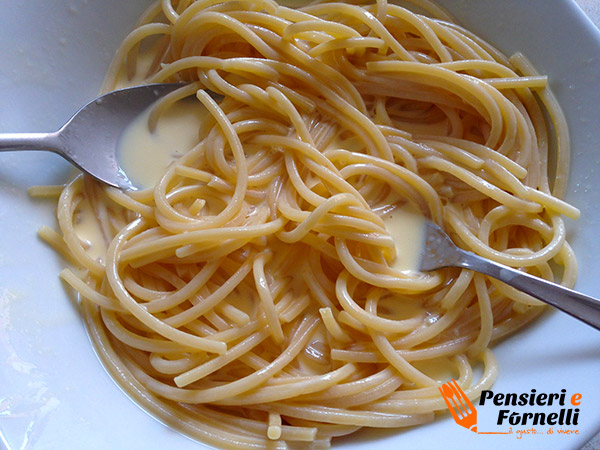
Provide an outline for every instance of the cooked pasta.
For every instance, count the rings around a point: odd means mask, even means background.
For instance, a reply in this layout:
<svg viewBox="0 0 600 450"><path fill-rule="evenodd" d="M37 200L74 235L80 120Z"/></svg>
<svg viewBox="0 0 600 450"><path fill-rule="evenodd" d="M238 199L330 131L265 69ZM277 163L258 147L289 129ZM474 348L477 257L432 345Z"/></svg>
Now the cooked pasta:
<svg viewBox="0 0 600 450"><path fill-rule="evenodd" d="M498 368L490 346L537 318L544 309L538 301L483 275L455 268L426 273L396 268L397 249L384 220L389 214L408 209L442 226L460 246L491 259L571 287L576 279L576 260L565 238L564 216L577 218L577 210L560 199L565 194L569 162L569 139L565 121L546 83L521 54L506 58L485 41L457 25L443 9L428 0L411 0L403 6L385 2L313 3L293 9L270 0L164 0L150 7L120 48L106 78L104 92L128 85L179 81L185 83L154 107L149 128L183 98L196 99L209 113L197 130L197 144L168 167L154 188L123 192L80 175L60 190L57 213L59 233L45 226L39 233L72 263L60 277L80 294L83 315L101 359L114 378L138 402L164 422L201 441L220 448L327 448L333 439L365 427L397 428L427 423L447 408L437 387L453 376L471 399L493 384ZM82 226L93 230L93 240L82 237Z"/></svg>

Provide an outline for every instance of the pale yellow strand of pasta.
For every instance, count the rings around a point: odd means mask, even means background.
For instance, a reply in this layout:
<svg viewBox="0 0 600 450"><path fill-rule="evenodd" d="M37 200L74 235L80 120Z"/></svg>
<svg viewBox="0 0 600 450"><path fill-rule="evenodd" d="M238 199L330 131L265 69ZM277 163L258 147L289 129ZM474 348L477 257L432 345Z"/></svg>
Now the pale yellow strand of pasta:
<svg viewBox="0 0 600 450"><path fill-rule="evenodd" d="M121 262L127 262L163 250L170 250L180 246L192 243L205 242L214 242L215 239L219 239L225 237L242 239L247 238L251 238L274 233L283 227L283 221L280 219L260 225L253 226L235 227L212 228L190 231L185 234L179 234L163 237L152 242L129 247L122 252L121 257Z"/></svg>
<svg viewBox="0 0 600 450"><path fill-rule="evenodd" d="M469 171L449 162L436 157L426 157L419 162L421 167L431 168L445 172L455 176L487 196L518 211L518 210L536 213L541 211L541 205L530 201L523 200L507 193L496 186L486 181Z"/></svg>
<svg viewBox="0 0 600 450"><path fill-rule="evenodd" d="M274 301L265 272L265 265L273 254L263 252L256 257L253 263L253 274L257 291L260 298L265 315L267 319L268 329L273 339L276 344L280 344L284 341L284 336L280 321L276 311Z"/></svg>
<svg viewBox="0 0 600 450"><path fill-rule="evenodd" d="M169 34L171 30L170 26L166 24L154 23L139 26L128 35L122 43L114 58L112 63L107 73L102 89L103 92L109 91L115 89L117 75L121 65L129 51L142 40L147 37L155 35Z"/></svg>
<svg viewBox="0 0 600 450"><path fill-rule="evenodd" d="M439 196L431 186L416 174L399 165L368 155L361 154L344 150L333 150L326 153L330 159L348 162L358 162L372 164L381 167L399 177L412 186L417 190L427 202L432 219L437 223L441 223L442 217L442 206Z"/></svg>
<svg viewBox="0 0 600 450"><path fill-rule="evenodd" d="M466 351L470 343L471 339L467 338L460 338L450 342L434 345L424 349L414 350L407 350L401 349L395 351L408 361L415 361L428 360L452 355ZM382 363L388 361L378 350L372 351L355 351L351 350L331 349L331 355L332 359L345 362L362 363Z"/></svg>
<svg viewBox="0 0 600 450"><path fill-rule="evenodd" d="M437 34L430 27L428 23L430 20L422 16L413 13L407 9L396 5L387 5L387 13L391 16L401 18L417 29L435 52L440 60L443 62L448 61L452 61L452 57L446 46L441 41Z"/></svg>
<svg viewBox="0 0 600 450"><path fill-rule="evenodd" d="M477 294L477 298L479 306L480 324L480 330L477 338L473 344L469 348L469 352L474 355L478 355L487 349L492 335L493 323L493 317L489 294L484 275L476 274L474 277L474 282Z"/></svg>
<svg viewBox="0 0 600 450"><path fill-rule="evenodd" d="M396 352L387 339L381 334L371 330L371 336L375 344L379 350L391 365L396 368L402 377L414 383L417 387L434 386L438 384L436 381L419 371Z"/></svg>
<svg viewBox="0 0 600 450"><path fill-rule="evenodd" d="M330 307L325 307L318 309L326 329L333 338L342 343L348 343L352 342L352 338L343 330L337 322Z"/></svg>
<svg viewBox="0 0 600 450"><path fill-rule="evenodd" d="M337 50L353 50L365 48L374 48L379 50L383 48L385 45L384 41L378 38L368 37L354 38L353 37L340 39L330 40L319 44L313 47L308 53L311 57L316 57L325 53Z"/></svg>
<svg viewBox="0 0 600 450"><path fill-rule="evenodd" d="M122 191L118 189L109 187L105 191L108 197L116 203L131 211L135 212L146 219L152 219L154 215L154 208L141 202L137 201L126 194Z"/></svg>
<svg viewBox="0 0 600 450"><path fill-rule="evenodd" d="M269 412L268 421L268 425L267 434L268 438L272 440L278 440L281 436L281 428L282 422L281 415L277 413L273 412Z"/></svg>
<svg viewBox="0 0 600 450"><path fill-rule="evenodd" d="M282 385L268 386L259 387L251 393L241 395L237 397L232 397L214 403L228 405L242 405L265 404L310 394L328 389L343 381L352 375L356 372L356 367L350 363L325 374L303 377Z"/></svg>
<svg viewBox="0 0 600 450"><path fill-rule="evenodd" d="M464 225L456 214L449 212L446 217L453 230L458 234L463 242L467 243L471 250L483 256L504 264L511 266L520 266L527 267L535 265L542 261L548 260L556 255L564 243L566 236L566 230L563 222L558 217L552 216L554 231L551 241L547 243L544 248L529 255L524 256L516 255L511 255L495 250L484 244Z"/></svg>
<svg viewBox="0 0 600 450"><path fill-rule="evenodd" d="M429 422L433 420L433 415L425 413L412 415L390 414L383 413L375 414L371 411L343 409L312 405L307 406L281 403L276 403L269 408L275 409L282 414L286 416L297 417L312 421L321 421L327 423L350 425L365 426L377 428L393 428L416 425Z"/></svg>
<svg viewBox="0 0 600 450"><path fill-rule="evenodd" d="M176 42L182 40L186 34L186 27L191 20L206 9L217 4L222 3L222 0L198 0L191 3L180 15L173 30L173 38ZM276 2L267 0L254 0L252 1L245 1L242 3L251 6L257 6L262 9L263 9L272 14L278 6Z"/></svg>
<svg viewBox="0 0 600 450"><path fill-rule="evenodd" d="M273 86L269 86L265 90L269 97L281 110L289 118L301 140L313 146L314 146L314 142L308 130L304 121L290 100L280 91Z"/></svg>
<svg viewBox="0 0 600 450"><path fill-rule="evenodd" d="M163 13L164 13L167 18L172 24L176 23L179 18L179 13L178 15L176 11L172 4L171 0L161 0L161 4Z"/></svg>
<svg viewBox="0 0 600 450"><path fill-rule="evenodd" d="M347 287L349 276L349 272L343 272L338 278L336 284L336 296L344 310L364 325L371 329L381 332L390 333L405 333L413 329L423 322L424 317L417 317L409 319L399 320L386 319L375 315L359 307L352 297Z"/></svg>
<svg viewBox="0 0 600 450"><path fill-rule="evenodd" d="M219 369L232 362L262 343L269 335L269 330L263 329L253 333L237 344L228 349L226 353L205 363L183 373L174 378L175 384L181 388L186 386L209 375Z"/></svg>
<svg viewBox="0 0 600 450"><path fill-rule="evenodd" d="M381 23L377 18L367 11L361 8L352 5L339 3L331 4L309 5L302 10L316 15L328 14L335 15L342 14L360 21L371 28L375 34L385 41L387 46L402 60L414 61L415 59L391 34Z"/></svg>
<svg viewBox="0 0 600 450"><path fill-rule="evenodd" d="M54 230L49 227L45 225L38 229L37 234L42 239L48 244L67 261L71 264L75 266L82 266L73 256L65 242L62 236Z"/></svg>
<svg viewBox="0 0 600 450"><path fill-rule="evenodd" d="M551 189L554 196L561 198L565 196L570 160L570 140L567 122L556 98L550 90L546 89L538 92L539 97L546 107L553 123L557 140L556 173L554 177L554 185ZM510 61L522 72L528 75L538 75L532 64L520 53L511 57Z"/></svg>
<svg viewBox="0 0 600 450"><path fill-rule="evenodd" d="M343 24L330 21L320 20L305 20L288 25L283 32L282 37L287 40L292 40L295 35L308 31L312 32L321 31L329 35L334 39L353 37L357 37L360 38L361 36L355 29Z"/></svg>
<svg viewBox="0 0 600 450"><path fill-rule="evenodd" d="M475 78L462 75L437 65L426 65L405 61L376 61L367 63L367 71L403 73L408 73L420 76L422 82L426 82L455 91L481 114L490 123L492 131L487 140L486 145L493 147L500 141L503 126L502 113L499 104L494 100L490 86Z"/></svg>
<svg viewBox="0 0 600 450"><path fill-rule="evenodd" d="M76 205L74 205L75 197L82 188L83 180L82 176L79 176L70 183L66 187L61 194L57 208L57 217L64 241L73 257L83 266L96 276L100 276L104 274L105 270L104 264L92 258L84 249L75 231L73 223L73 215Z"/></svg>
<svg viewBox="0 0 600 450"><path fill-rule="evenodd" d="M191 27L195 30L200 30L204 27L209 26L213 24L217 24L230 30L238 35L252 46L267 59L277 59L277 51L267 44L254 32L247 26L238 20L228 15L222 13L207 11L193 17L186 25L186 27Z"/></svg>
<svg viewBox="0 0 600 450"><path fill-rule="evenodd" d="M222 262L222 260L217 259L207 262L206 264L192 279L181 288L169 294L163 295L156 299L151 301L146 304L146 309L150 312L154 313L164 311L177 306L188 299L193 297L202 288L218 269Z"/></svg>
<svg viewBox="0 0 600 450"><path fill-rule="evenodd" d="M347 245L343 240L339 238L335 240L337 254L345 269L356 278L375 286L389 289L406 290L414 292L430 289L439 284L439 279L437 275L417 276L408 276L401 272L397 272L397 276L374 274L369 271L364 269L355 259L348 249Z"/></svg>
<svg viewBox="0 0 600 450"><path fill-rule="evenodd" d="M202 338L181 331L168 325L148 312L135 301L124 288L119 272L120 261L118 256L127 238L133 234L139 229L144 227L144 223L140 220L136 220L129 225L119 234L114 239L107 252L107 259L106 276L115 294L121 305L148 327L155 330L159 334L171 340L196 349L223 354L227 347L225 343Z"/></svg>
<svg viewBox="0 0 600 450"><path fill-rule="evenodd" d="M143 373L139 374L149 389L172 400L193 403L200 403L215 402L249 391L263 383L290 363L304 347L314 331L317 322L316 318L305 318L292 338L286 351L281 354L265 368L231 382L219 386L202 389L181 389L160 382Z"/></svg>
<svg viewBox="0 0 600 450"><path fill-rule="evenodd" d="M303 238L306 234L310 232L321 219L332 210L339 206L357 204L355 197L348 194L338 194L329 198L318 206L315 210L310 213L307 218L294 229L290 231L282 231L278 233L278 237L283 241L287 243L297 242Z"/></svg>
<svg viewBox="0 0 600 450"><path fill-rule="evenodd" d="M441 142L446 143L464 151L467 151L482 159L487 160L489 159L498 163L512 174L519 179L523 179L527 174L527 170L512 160L498 152L488 147L463 139L459 139L448 137L434 136L436 137L425 137L421 138L423 143L429 145L430 143Z"/></svg>
<svg viewBox="0 0 600 450"><path fill-rule="evenodd" d="M103 295L93 288L85 283L83 280L76 275L69 269L64 269L59 274L60 278L68 284L84 298L101 307L113 311L124 312L125 310L112 298Z"/></svg>
<svg viewBox="0 0 600 450"><path fill-rule="evenodd" d="M30 186L27 190L28 195L32 197L41 198L48 198L59 197L63 190L66 185L50 185L46 186Z"/></svg>
<svg viewBox="0 0 600 450"><path fill-rule="evenodd" d="M225 299L243 280L251 271L253 258L249 258L221 285L209 295L203 298L203 301L195 304L191 307L183 311L164 319L165 323L171 326L178 327L183 326L188 323L207 313Z"/></svg>

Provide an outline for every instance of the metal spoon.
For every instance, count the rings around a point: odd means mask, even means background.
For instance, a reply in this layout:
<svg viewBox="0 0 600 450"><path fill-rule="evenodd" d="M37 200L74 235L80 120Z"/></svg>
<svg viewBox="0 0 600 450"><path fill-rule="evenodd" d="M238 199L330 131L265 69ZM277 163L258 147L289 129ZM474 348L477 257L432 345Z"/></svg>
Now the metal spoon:
<svg viewBox="0 0 600 450"><path fill-rule="evenodd" d="M446 267L462 267L493 277L562 311L599 330L600 330L600 300L564 287L487 259L457 247L446 233L438 226L430 222L426 222L425 229L425 243L421 257L420 266L420 271L430 271Z"/></svg>
<svg viewBox="0 0 600 450"><path fill-rule="evenodd" d="M44 150L57 153L83 171L111 186L129 190L136 189L120 167L116 154L120 137L124 129L141 113L159 98L183 86L180 82L179 83L153 84L121 89L103 95L90 102L78 111L60 130L50 133L16 133L0 134L0 151L27 150Z"/></svg>

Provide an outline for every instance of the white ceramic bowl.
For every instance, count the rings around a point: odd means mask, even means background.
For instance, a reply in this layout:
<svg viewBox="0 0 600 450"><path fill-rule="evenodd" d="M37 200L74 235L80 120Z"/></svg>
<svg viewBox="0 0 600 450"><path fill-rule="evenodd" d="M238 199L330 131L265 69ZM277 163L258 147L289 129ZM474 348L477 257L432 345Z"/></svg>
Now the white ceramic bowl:
<svg viewBox="0 0 600 450"><path fill-rule="evenodd" d="M36 237L36 230L41 224L54 224L53 204L28 198L26 190L29 185L62 182L72 169L57 156L37 152L0 154L0 444L10 449L166 449L200 449L204 446L172 431L145 413L123 394L102 368L91 347L75 302L56 276L64 263ZM597 235L600 230L598 182L600 125L596 108L600 103L600 34L571 0L477 0L441 0L460 22L507 53L521 51L529 57L541 72L549 75L552 88L564 108L570 126L573 148L573 165L568 200L582 210L581 220L568 223L569 237L580 262L579 290L600 297L598 280L600 245ZM0 132L51 131L67 119L74 110L96 95L111 56L148 2L144 0L46 0L42 2L15 2L0 7ZM561 389L582 394L579 416L578 435L522 435L477 435L457 426L447 414L428 426L402 431L367 431L338 442L336 449L365 449L374 444L381 449L406 448L571 449L579 448L600 429L600 390L598 386L600 333L560 313L554 312L496 347L501 370L494 392L557 392ZM478 407L481 432L486 425L492 431L499 407Z"/></svg>

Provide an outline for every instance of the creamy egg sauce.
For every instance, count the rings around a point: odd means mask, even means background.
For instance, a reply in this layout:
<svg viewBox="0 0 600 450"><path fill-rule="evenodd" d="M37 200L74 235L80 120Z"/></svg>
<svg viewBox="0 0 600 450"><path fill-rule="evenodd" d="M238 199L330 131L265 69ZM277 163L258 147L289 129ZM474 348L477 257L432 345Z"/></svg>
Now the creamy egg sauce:
<svg viewBox="0 0 600 450"><path fill-rule="evenodd" d="M149 129L149 119L153 105L137 117L124 131L120 139L117 154L120 166L132 183L141 189L152 188L165 172L169 165L194 147L198 140L198 130L209 114L199 102L190 99L179 101L176 106L168 109L160 116L154 130Z"/></svg>
<svg viewBox="0 0 600 450"><path fill-rule="evenodd" d="M394 269L405 272L416 272L418 268L424 238L425 226L424 217L419 213L408 207L397 208L383 216L383 218L386 229L393 239L395 244L396 253L396 257L391 265Z"/></svg>

